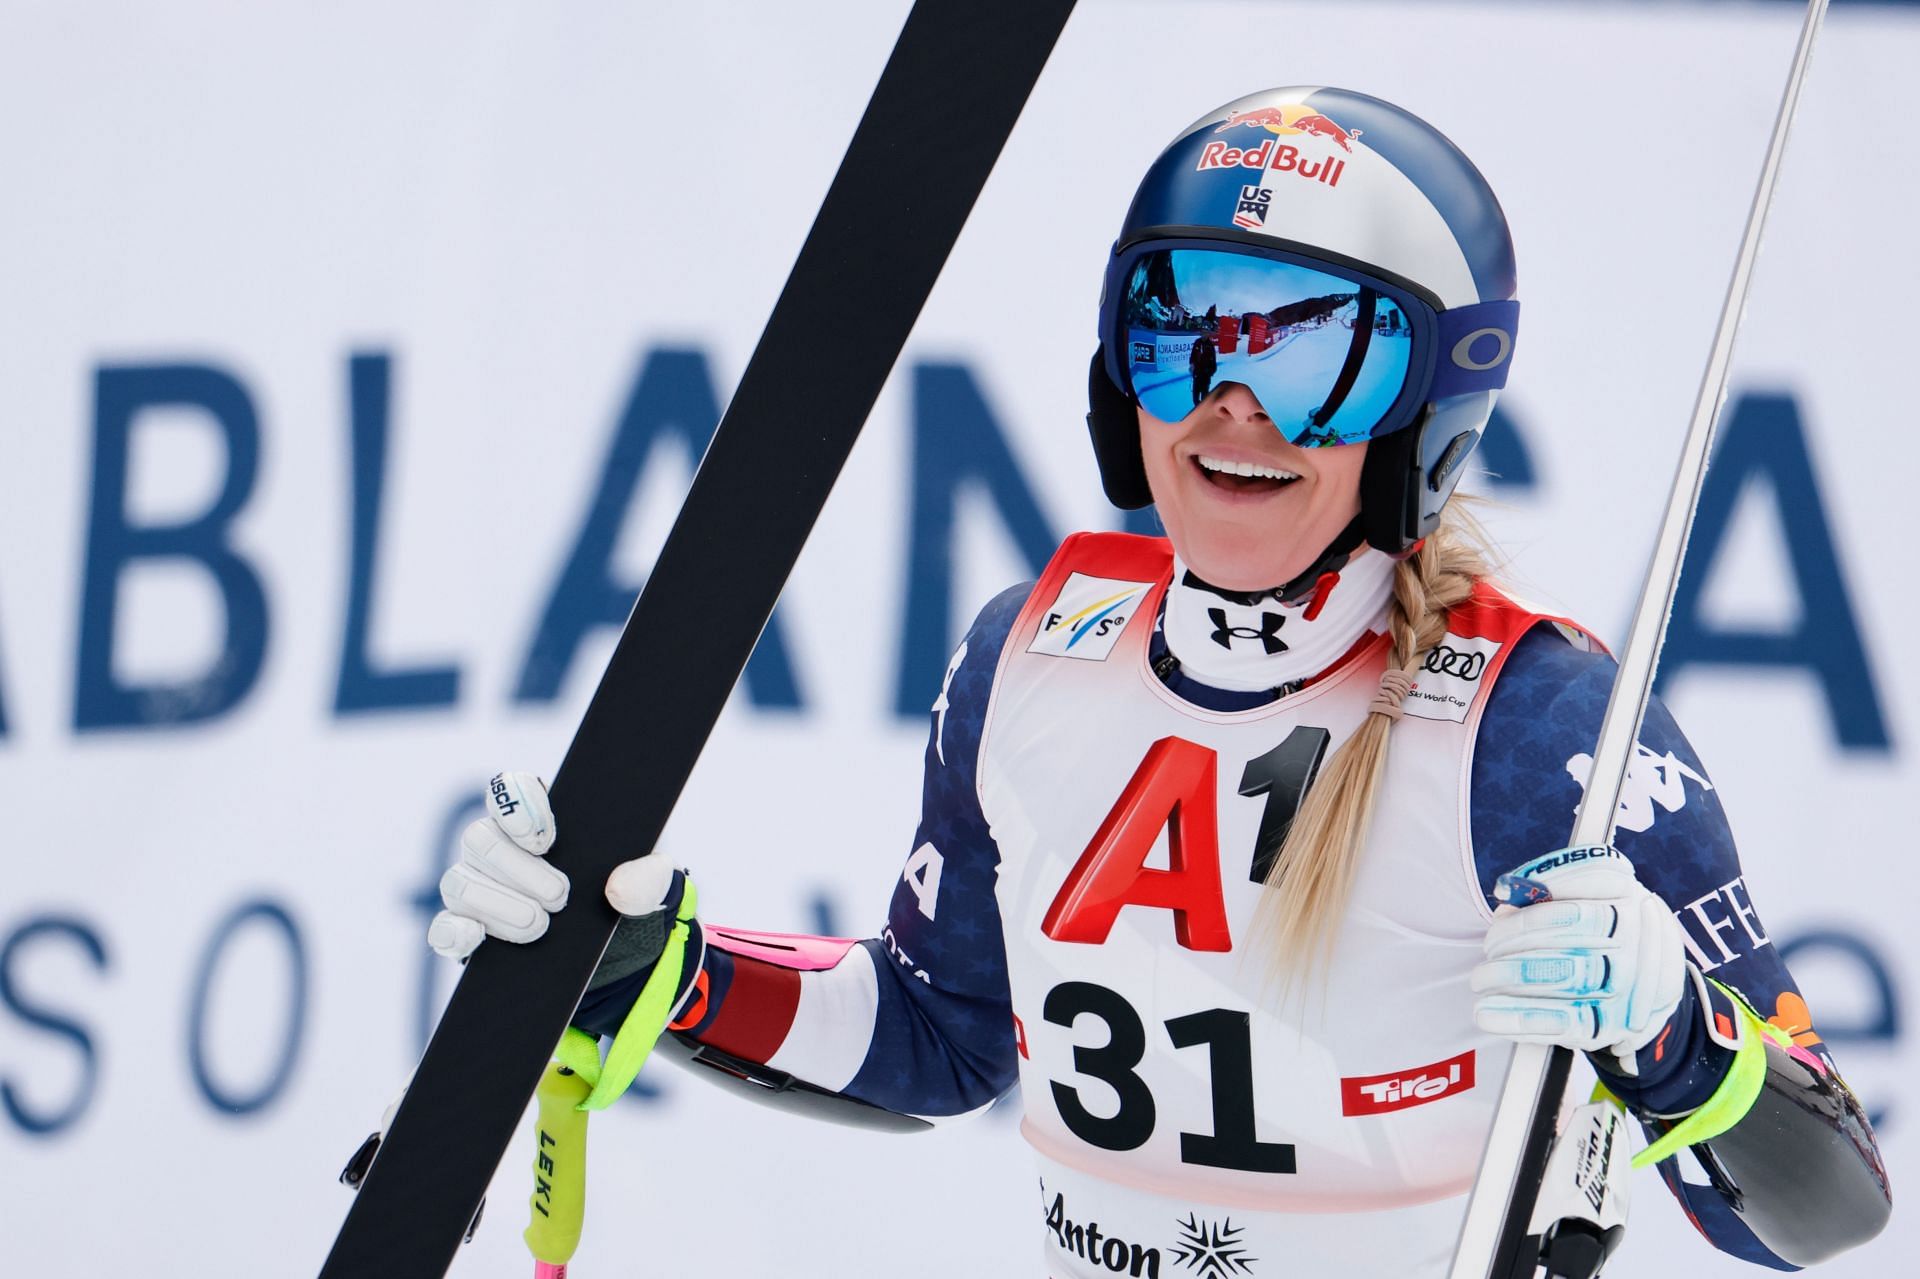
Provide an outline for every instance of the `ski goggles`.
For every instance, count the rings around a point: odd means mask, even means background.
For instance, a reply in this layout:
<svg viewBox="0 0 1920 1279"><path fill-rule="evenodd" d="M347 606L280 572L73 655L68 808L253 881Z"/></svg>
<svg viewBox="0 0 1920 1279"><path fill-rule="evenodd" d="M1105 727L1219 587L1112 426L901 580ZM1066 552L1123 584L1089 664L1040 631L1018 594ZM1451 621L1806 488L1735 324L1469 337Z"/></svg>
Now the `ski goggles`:
<svg viewBox="0 0 1920 1279"><path fill-rule="evenodd" d="M1286 440L1308 447L1359 442L1409 426L1430 401L1504 386L1517 326L1518 302L1500 301L1443 309L1422 289L1296 253L1204 240L1158 240L1121 251L1110 268L1103 326L1109 376L1154 418L1179 422L1219 387L1233 382L1249 389Z"/></svg>

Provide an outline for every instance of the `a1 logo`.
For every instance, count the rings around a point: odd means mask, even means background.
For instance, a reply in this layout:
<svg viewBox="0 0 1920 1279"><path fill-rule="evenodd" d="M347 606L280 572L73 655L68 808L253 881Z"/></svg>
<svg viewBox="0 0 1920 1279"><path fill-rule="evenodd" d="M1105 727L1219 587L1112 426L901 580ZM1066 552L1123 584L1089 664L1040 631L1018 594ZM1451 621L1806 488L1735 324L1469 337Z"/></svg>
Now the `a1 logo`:
<svg viewBox="0 0 1920 1279"><path fill-rule="evenodd" d="M1042 934L1058 942L1104 944L1122 908L1131 905L1171 910L1178 944L1193 950L1225 952L1232 946L1222 885L1218 828L1218 757L1214 750L1172 735L1153 744L1057 892L1042 921ZM1240 797L1264 799L1259 832L1249 863L1248 880L1264 884L1290 824L1328 751L1332 734L1325 728L1297 725L1281 743L1245 764L1237 790ZM1145 865L1163 828L1168 833L1168 870Z"/></svg>

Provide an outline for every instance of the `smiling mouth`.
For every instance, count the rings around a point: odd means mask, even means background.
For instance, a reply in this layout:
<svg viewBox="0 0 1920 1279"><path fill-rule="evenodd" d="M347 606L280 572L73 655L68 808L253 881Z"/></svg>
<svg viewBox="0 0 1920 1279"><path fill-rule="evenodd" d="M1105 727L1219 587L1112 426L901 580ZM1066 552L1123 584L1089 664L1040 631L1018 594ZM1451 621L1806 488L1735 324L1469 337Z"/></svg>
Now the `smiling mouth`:
<svg viewBox="0 0 1920 1279"><path fill-rule="evenodd" d="M1202 454L1193 456L1191 462L1206 483L1215 488L1230 492L1251 494L1277 492L1298 480L1297 474L1279 467L1259 463L1228 461Z"/></svg>

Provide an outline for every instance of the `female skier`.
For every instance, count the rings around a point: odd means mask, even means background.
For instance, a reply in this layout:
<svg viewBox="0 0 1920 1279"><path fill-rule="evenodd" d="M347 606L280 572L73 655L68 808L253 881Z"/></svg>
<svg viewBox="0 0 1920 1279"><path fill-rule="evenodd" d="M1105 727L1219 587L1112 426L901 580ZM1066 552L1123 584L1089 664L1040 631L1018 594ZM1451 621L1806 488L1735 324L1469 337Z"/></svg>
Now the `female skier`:
<svg viewBox="0 0 1920 1279"><path fill-rule="evenodd" d="M1658 1164L1691 1219L1719 1249L1779 1269L1815 1262L1872 1236L1888 1214L1887 1181L1870 1131L1759 920L1713 785L1664 707L1649 707L1612 849L1563 850L1614 669L1583 630L1504 595L1446 505L1506 375L1518 322L1512 247L1502 212L1480 173L1436 129L1381 100L1331 88L1282 88L1234 101L1185 130L1146 172L1107 264L1088 417L1106 494L1120 507L1155 506L1166 538L1082 532L1064 542L1041 577L990 601L955 652L933 710L921 821L880 937L857 942L689 926L683 983L663 1045L763 1100L872 1126L914 1128L984 1109L1019 1080L1042 1181L1041 1234L1047 1275L1443 1274L1513 1041L1583 1049L1607 1087L1698 1168ZM438 952L463 957L486 935L527 942L567 900L566 878L541 860L555 829L539 779L510 772L493 780L495 815L469 827L429 937ZM617 1035L689 894L686 876L649 857L619 867L605 888L624 923L573 1020L591 1034ZM1194 405L1190 349L1200 339L1214 352L1210 390ZM1515 870L1550 900L1506 905Z"/></svg>

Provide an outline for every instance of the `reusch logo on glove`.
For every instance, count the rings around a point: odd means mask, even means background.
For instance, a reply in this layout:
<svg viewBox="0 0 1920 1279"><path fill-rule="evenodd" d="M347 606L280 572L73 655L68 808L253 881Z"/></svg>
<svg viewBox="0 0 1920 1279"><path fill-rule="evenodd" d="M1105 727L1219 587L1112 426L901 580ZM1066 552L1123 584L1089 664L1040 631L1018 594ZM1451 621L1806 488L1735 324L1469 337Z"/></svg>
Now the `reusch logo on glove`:
<svg viewBox="0 0 1920 1279"><path fill-rule="evenodd" d="M508 815L516 811L520 802L512 798L502 774L497 774L488 782L492 800L502 816Z"/></svg>
<svg viewBox="0 0 1920 1279"><path fill-rule="evenodd" d="M1516 868L1512 874L1517 877L1530 878L1567 866L1590 861L1602 861L1615 858L1625 863L1625 855L1610 845L1572 847L1556 851Z"/></svg>
<svg viewBox="0 0 1920 1279"><path fill-rule="evenodd" d="M1427 1066L1375 1076L1341 1078L1342 1112L1345 1116L1371 1115L1408 1108L1471 1089L1475 1083L1473 1049L1459 1055Z"/></svg>

